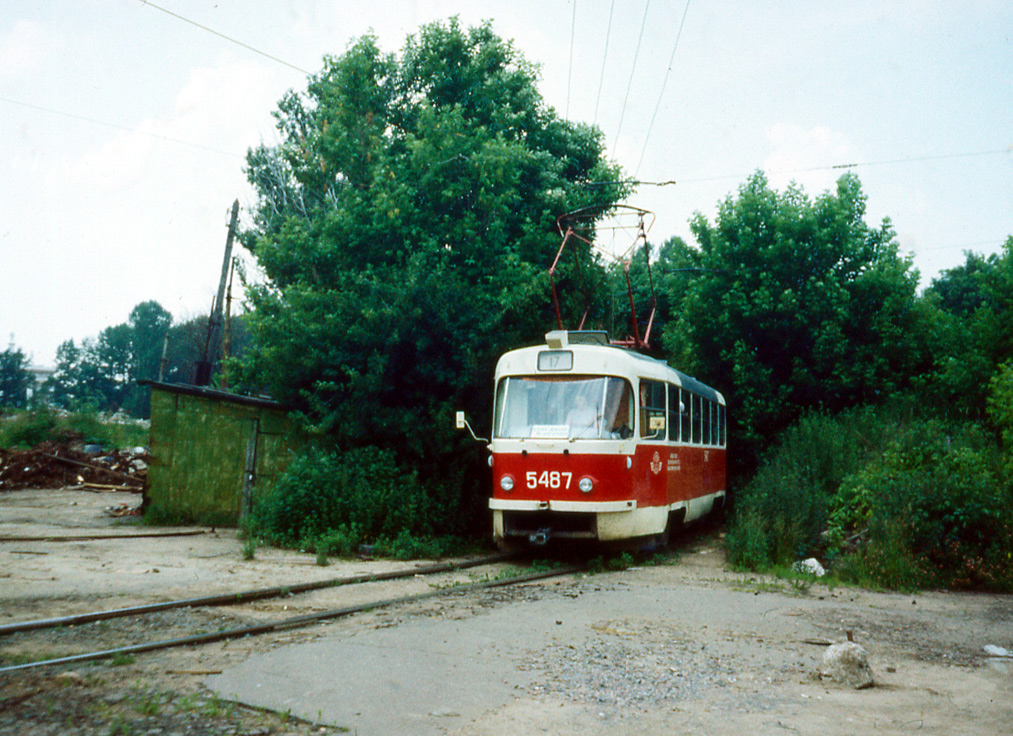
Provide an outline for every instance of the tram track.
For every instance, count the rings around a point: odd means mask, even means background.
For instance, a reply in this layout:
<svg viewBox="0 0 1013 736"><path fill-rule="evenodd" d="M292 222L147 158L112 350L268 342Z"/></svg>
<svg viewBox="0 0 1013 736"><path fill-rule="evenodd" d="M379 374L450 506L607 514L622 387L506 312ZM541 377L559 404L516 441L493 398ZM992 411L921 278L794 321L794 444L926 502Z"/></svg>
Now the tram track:
<svg viewBox="0 0 1013 736"><path fill-rule="evenodd" d="M446 563L405 570L363 574L302 583L253 589L229 593L173 600L136 606L75 614L67 616L23 621L0 625L0 636L19 632L75 625L129 616L143 615L171 609L223 606L299 594L312 591L370 582L387 581L461 570L509 560L517 556L509 554L499 554L455 563Z"/></svg>
<svg viewBox="0 0 1013 736"><path fill-rule="evenodd" d="M441 597L530 582L577 573L585 569L584 564L432 589L424 592L385 598L256 624L237 626L216 631L145 642L0 667L1 674L108 659L179 647L199 645L299 628L364 612ZM182 599L132 607L12 623L0 626L0 636L19 633L66 627L124 617L142 617L152 613L174 609L199 609L295 595L312 591L368 583L429 576L439 573L453 572L510 560L517 555L500 554L456 563L448 563L394 572L364 574L313 582L243 591L237 593Z"/></svg>

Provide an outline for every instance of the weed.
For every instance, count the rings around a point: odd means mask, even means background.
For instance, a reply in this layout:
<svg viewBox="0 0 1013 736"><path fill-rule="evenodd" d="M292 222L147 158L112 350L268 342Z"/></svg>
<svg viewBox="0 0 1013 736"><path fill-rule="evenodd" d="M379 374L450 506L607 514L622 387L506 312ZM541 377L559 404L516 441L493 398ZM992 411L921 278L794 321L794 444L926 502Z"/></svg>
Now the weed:
<svg viewBox="0 0 1013 736"><path fill-rule="evenodd" d="M108 736L130 736L135 733L134 724L121 715L117 715L111 720L109 725Z"/></svg>
<svg viewBox="0 0 1013 736"><path fill-rule="evenodd" d="M162 706L166 700L166 696L156 691L140 692L134 700L133 707L135 711L142 715L149 716L156 716L160 711Z"/></svg>
<svg viewBox="0 0 1013 736"><path fill-rule="evenodd" d="M221 699L214 693L210 698L206 700L200 711L205 716L211 718L223 717L230 718L233 716L235 709L235 703Z"/></svg>
<svg viewBox="0 0 1013 736"><path fill-rule="evenodd" d="M244 560L249 561L255 559L256 550L258 545L258 540L256 536L251 534L246 537L243 541L242 550L242 555Z"/></svg>
<svg viewBox="0 0 1013 736"><path fill-rule="evenodd" d="M110 666L118 667L121 666L130 665L134 663L135 659L133 655L129 653L119 652L115 652L110 659Z"/></svg>

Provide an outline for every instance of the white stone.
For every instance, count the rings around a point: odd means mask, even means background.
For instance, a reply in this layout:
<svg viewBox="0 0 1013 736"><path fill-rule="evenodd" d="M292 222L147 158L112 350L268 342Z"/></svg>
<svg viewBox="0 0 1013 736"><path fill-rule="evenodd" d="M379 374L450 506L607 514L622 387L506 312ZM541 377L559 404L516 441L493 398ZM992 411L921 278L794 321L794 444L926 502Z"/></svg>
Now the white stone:
<svg viewBox="0 0 1013 736"><path fill-rule="evenodd" d="M871 688L874 684L872 671L868 661L868 656L863 647L852 641L832 645L825 651L823 659L824 675L834 681L856 689Z"/></svg>

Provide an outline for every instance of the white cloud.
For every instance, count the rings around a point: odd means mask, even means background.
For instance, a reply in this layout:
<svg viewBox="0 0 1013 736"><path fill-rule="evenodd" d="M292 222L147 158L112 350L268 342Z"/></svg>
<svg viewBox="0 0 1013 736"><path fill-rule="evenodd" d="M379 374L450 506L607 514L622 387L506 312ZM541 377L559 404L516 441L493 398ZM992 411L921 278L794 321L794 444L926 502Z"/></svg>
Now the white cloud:
<svg viewBox="0 0 1013 736"><path fill-rule="evenodd" d="M817 126L807 129L791 124L778 123L766 129L765 134L770 151L764 162L764 167L771 185L782 190L792 181L799 183L812 195L833 187L843 170L829 167L856 162L856 149L844 135L825 126Z"/></svg>

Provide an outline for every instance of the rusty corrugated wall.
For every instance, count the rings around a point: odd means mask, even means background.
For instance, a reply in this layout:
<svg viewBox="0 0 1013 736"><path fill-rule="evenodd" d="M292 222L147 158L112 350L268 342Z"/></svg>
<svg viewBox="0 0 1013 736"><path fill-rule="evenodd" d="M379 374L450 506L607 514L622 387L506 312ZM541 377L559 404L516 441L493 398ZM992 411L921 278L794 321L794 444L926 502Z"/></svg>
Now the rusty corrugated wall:
<svg viewBox="0 0 1013 736"><path fill-rule="evenodd" d="M284 408L277 403L204 388L144 381L152 388L150 451L146 514L159 521L224 525L235 525L241 517L248 465L253 471L251 492L254 496L268 488L287 465L298 442Z"/></svg>

